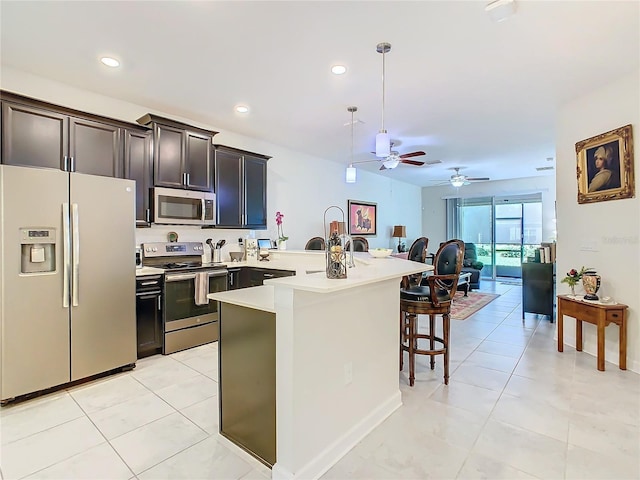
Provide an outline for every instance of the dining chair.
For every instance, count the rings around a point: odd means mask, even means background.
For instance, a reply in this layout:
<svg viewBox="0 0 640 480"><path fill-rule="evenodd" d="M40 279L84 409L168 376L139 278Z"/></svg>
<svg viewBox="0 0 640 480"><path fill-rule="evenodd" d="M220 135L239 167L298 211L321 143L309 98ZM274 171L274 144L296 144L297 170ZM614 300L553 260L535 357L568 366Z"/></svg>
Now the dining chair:
<svg viewBox="0 0 640 480"><path fill-rule="evenodd" d="M368 252L369 248L368 240L361 236L352 236L353 246L353 250L356 252ZM347 242L344 249L349 250L350 246L350 242Z"/></svg>
<svg viewBox="0 0 640 480"><path fill-rule="evenodd" d="M324 238L320 237L312 237L312 238L308 240L305 246L305 250L325 250L325 242Z"/></svg>
<svg viewBox="0 0 640 480"><path fill-rule="evenodd" d="M425 237L419 237L413 242L408 251L407 259L418 262L424 263L426 262L427 248L429 240Z"/></svg>

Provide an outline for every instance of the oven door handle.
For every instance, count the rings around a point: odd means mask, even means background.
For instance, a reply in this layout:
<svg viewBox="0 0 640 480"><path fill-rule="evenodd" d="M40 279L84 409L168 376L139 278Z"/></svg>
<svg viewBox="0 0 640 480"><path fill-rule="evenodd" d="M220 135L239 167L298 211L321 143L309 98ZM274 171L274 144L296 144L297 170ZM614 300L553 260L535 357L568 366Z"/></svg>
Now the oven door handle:
<svg viewBox="0 0 640 480"><path fill-rule="evenodd" d="M184 274L165 274L165 282L183 281L184 280L195 279L196 273L186 273ZM217 270L208 273L208 277L227 276L227 270Z"/></svg>

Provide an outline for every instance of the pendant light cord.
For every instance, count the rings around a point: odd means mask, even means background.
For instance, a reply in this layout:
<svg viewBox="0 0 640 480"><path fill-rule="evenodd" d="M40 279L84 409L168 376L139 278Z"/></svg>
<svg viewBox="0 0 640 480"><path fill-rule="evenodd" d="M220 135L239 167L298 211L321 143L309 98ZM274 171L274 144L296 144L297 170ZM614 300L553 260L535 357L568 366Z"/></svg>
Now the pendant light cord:
<svg viewBox="0 0 640 480"><path fill-rule="evenodd" d="M355 110L351 109L351 157L351 165L353 165L353 160L354 154L353 156L354 146L354 111Z"/></svg>
<svg viewBox="0 0 640 480"><path fill-rule="evenodd" d="M385 52L383 48L382 55L382 116L381 121L382 119L382 124L381 131L384 131L384 120L385 98Z"/></svg>

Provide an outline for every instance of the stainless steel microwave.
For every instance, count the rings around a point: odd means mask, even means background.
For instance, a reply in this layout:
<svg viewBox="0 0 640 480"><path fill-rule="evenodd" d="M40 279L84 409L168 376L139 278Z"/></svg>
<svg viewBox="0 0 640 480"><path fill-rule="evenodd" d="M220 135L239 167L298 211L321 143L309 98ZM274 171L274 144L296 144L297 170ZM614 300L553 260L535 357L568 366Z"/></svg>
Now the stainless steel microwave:
<svg viewBox="0 0 640 480"><path fill-rule="evenodd" d="M152 189L153 222L157 224L209 225L215 225L215 193L206 192L157 187Z"/></svg>

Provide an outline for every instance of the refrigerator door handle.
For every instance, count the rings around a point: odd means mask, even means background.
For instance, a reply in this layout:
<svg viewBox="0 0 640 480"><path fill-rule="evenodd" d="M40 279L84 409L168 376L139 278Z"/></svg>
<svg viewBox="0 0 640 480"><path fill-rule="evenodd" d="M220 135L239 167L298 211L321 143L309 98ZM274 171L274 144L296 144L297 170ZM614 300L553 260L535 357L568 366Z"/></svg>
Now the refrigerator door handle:
<svg viewBox="0 0 640 480"><path fill-rule="evenodd" d="M62 210L63 232L63 303L63 308L69 308L69 274L71 266L70 243L70 228L69 207L69 203L62 203Z"/></svg>
<svg viewBox="0 0 640 480"><path fill-rule="evenodd" d="M79 257L79 225L78 204L75 203L71 205L72 211L72 245L73 251L72 258L73 262L72 281L72 306L79 306L79 268L80 264Z"/></svg>

